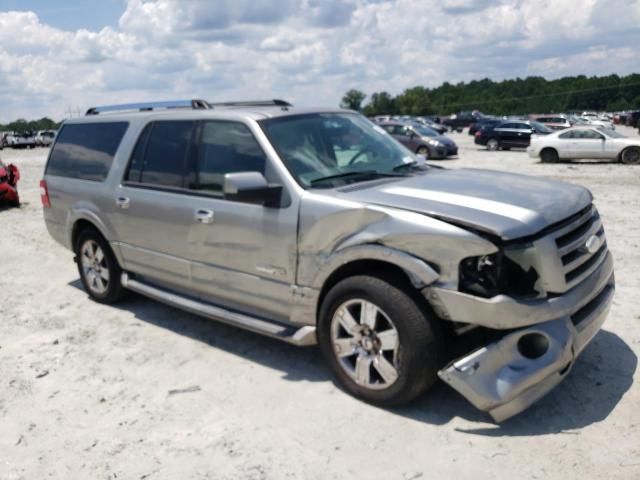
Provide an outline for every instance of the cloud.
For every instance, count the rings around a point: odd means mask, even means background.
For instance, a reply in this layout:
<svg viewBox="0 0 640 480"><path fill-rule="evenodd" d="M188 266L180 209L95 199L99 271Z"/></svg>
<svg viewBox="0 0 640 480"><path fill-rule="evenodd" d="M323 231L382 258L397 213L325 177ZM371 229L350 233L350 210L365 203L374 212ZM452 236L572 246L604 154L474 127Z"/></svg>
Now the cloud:
<svg viewBox="0 0 640 480"><path fill-rule="evenodd" d="M298 104L338 105L343 92L354 87L370 93L383 90L395 94L414 85L436 86L444 81L455 82L487 77L498 79L531 75L544 76L626 74L638 69L640 52L635 46L640 45L640 0L582 0L578 8L574 0L283 0L219 0L212 2L201 0L127 0L117 26L96 30L62 30L42 22L36 12L0 11L0 121L47 115L60 119L68 106L82 110L92 105L154 99L201 97L213 100L284 97Z"/></svg>

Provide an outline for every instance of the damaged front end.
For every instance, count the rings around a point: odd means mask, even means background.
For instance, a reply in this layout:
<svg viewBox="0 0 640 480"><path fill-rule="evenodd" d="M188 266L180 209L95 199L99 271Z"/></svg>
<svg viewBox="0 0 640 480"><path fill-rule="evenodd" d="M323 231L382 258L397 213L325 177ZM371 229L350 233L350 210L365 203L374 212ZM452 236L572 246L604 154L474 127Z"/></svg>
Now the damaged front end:
<svg viewBox="0 0 640 480"><path fill-rule="evenodd" d="M440 378L460 393L479 409L487 412L499 422L518 414L548 392L566 376L579 354L597 333L606 318L612 302L615 286L612 257L606 246L603 229L596 211L592 209L546 236L530 243L526 249L538 253L538 261L531 255L512 256L521 265L527 281L517 286L522 292L518 295L501 290L500 282L491 275L499 270L500 258L483 258L463 267L458 290L435 285L424 290L439 317L455 322L460 333L478 328L491 334L492 340L475 345L468 354L456 359L439 371Z"/></svg>

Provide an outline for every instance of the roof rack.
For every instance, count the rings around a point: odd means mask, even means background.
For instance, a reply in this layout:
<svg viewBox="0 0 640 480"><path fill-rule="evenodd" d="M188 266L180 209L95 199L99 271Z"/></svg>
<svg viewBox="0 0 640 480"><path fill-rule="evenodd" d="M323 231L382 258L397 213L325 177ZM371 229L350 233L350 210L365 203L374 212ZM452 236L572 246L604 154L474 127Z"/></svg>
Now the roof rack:
<svg viewBox="0 0 640 480"><path fill-rule="evenodd" d="M84 115L95 115L103 113L108 113L124 111L151 111L159 109L176 109L180 108L197 109L207 109L211 108L209 103L204 100L196 99L184 100L169 101L151 102L124 104L93 107L89 108Z"/></svg>
<svg viewBox="0 0 640 480"><path fill-rule="evenodd" d="M273 99L271 100L242 101L218 102L209 102L209 106L234 107L242 107L265 106L269 106L290 107L294 105L284 100L278 99Z"/></svg>

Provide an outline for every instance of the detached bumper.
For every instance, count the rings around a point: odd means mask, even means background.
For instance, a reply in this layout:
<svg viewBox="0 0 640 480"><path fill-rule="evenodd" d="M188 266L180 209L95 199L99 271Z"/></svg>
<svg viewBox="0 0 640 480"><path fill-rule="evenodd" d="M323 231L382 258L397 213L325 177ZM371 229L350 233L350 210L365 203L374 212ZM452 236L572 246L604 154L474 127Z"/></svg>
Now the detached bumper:
<svg viewBox="0 0 640 480"><path fill-rule="evenodd" d="M609 274L604 282L595 282L599 288L592 290L585 300L569 311L555 310L563 313L554 319L515 330L510 330L500 339L452 362L439 372L440 378L461 394L477 408L488 412L498 423L523 411L561 382L568 372L579 354L598 332L610 309L615 289L614 275L604 264L602 274ZM582 289L578 287L559 299L564 298ZM501 313L508 316L509 308ZM546 314L556 309L549 309Z"/></svg>

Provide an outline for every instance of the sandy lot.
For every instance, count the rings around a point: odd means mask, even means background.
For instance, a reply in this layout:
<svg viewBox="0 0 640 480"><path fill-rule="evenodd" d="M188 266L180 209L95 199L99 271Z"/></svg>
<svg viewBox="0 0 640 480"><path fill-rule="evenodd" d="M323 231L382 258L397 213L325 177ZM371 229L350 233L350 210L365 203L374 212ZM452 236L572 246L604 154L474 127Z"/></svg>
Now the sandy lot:
<svg viewBox="0 0 640 480"><path fill-rule="evenodd" d="M71 254L48 237L42 218L38 189L47 150L0 151L0 157L21 167L23 208L0 211L0 463L0 479L323 479L375 478L403 479L581 478L640 479L640 396L637 360L640 348L640 167L601 163L544 165L528 158L524 151L488 152L477 148L466 133L452 135L461 148L459 159L444 162L446 166L492 168L546 176L586 185L592 190L606 226L609 244L616 261L617 291L613 308L604 328L581 356L567 380L531 409L499 426L443 384L408 407L392 411L374 408L352 398L335 387L316 347L300 349L200 318L135 295L115 308L90 301L81 288Z"/></svg>

